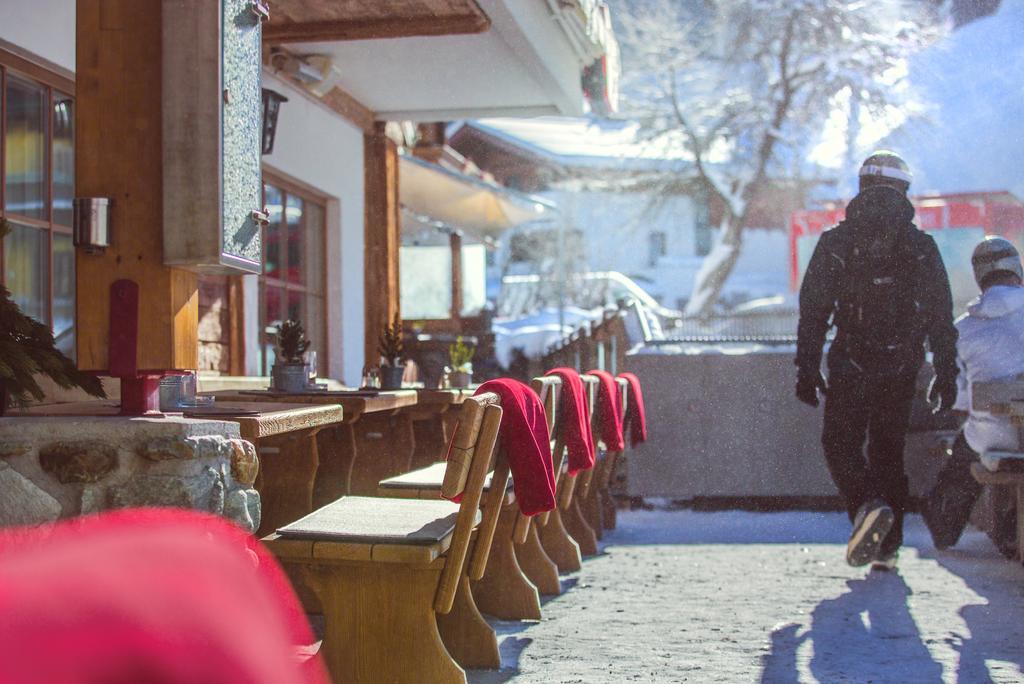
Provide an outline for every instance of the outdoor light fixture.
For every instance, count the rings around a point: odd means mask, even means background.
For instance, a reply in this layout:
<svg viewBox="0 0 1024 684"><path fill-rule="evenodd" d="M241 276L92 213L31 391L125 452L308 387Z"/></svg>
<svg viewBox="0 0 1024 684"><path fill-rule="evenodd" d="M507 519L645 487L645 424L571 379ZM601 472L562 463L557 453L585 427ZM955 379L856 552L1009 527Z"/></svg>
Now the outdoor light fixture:
<svg viewBox="0 0 1024 684"><path fill-rule="evenodd" d="M271 89L262 88L262 137L261 154L266 155L272 154L276 133L278 116L281 103L289 101L287 97Z"/></svg>

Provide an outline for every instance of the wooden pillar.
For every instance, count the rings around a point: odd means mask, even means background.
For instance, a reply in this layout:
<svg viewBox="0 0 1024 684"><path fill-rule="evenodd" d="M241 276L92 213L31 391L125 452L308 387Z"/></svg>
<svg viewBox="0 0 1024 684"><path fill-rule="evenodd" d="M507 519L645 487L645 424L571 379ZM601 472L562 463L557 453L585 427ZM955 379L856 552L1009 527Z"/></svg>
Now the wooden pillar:
<svg viewBox="0 0 1024 684"><path fill-rule="evenodd" d="M451 264L451 320L459 324L463 307L462 276L462 233L454 229L450 234Z"/></svg>
<svg viewBox="0 0 1024 684"><path fill-rule="evenodd" d="M161 64L161 0L77 0L76 56L77 60L75 163L77 197L112 197L112 244L99 256L76 250L76 325L78 366L84 370L105 371L111 368L108 356L111 284L126 278L139 285L138 324L136 367L140 371L195 369L198 364L198 303L196 274L163 266L163 214Z"/></svg>
<svg viewBox="0 0 1024 684"><path fill-rule="evenodd" d="M398 184L398 158L396 144L385 136L383 123L379 122L374 125L374 132L364 135L365 199L364 293L365 301L365 360L370 365L379 357L377 342L380 331L399 314L399 257L400 235Z"/></svg>

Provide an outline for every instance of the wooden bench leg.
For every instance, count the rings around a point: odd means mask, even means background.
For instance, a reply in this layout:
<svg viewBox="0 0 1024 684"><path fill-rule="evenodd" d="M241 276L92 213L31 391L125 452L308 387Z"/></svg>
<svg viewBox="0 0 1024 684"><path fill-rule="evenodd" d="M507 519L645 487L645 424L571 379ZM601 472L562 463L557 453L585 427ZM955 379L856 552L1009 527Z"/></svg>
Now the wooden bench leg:
<svg viewBox="0 0 1024 684"><path fill-rule="evenodd" d="M529 529L526 541L522 544L515 544L515 552L518 563L526 576L537 588L540 594L544 596L557 595L561 594L561 584L558 576L559 568L542 547L537 531L538 525L535 518Z"/></svg>
<svg viewBox="0 0 1024 684"><path fill-rule="evenodd" d="M550 513L547 524L538 530L541 543L545 551L557 565L560 572L565 573L578 571L582 564L581 548L570 536L563 523L561 512L557 508Z"/></svg>
<svg viewBox="0 0 1024 684"><path fill-rule="evenodd" d="M320 508L349 493L351 474L356 454L353 425L344 424L333 428L327 428L320 431L317 436L317 447L319 455L319 463L313 488L313 508Z"/></svg>
<svg viewBox="0 0 1024 684"><path fill-rule="evenodd" d="M313 491L319 466L316 434L311 431L298 435L290 435L260 439L256 450L260 460L260 468L255 485L261 496L262 514L257 536L263 537L279 528L308 514L313 510Z"/></svg>
<svg viewBox="0 0 1024 684"><path fill-rule="evenodd" d="M561 518L564 527L577 544L583 557L598 555L599 550L597 536L585 519L581 510L579 497L574 497L570 503L568 509L562 512Z"/></svg>
<svg viewBox="0 0 1024 684"><path fill-rule="evenodd" d="M413 422L407 414L388 415L383 412L362 415L354 425L357 457L352 468L349 494L361 496L377 496L379 481L409 472L415 449L415 440Z"/></svg>
<svg viewBox="0 0 1024 684"><path fill-rule="evenodd" d="M579 499L579 507L584 519L595 535L598 540L602 539L604 527L603 520L603 509L599 492L597 482L593 482L587 494Z"/></svg>
<svg viewBox="0 0 1024 684"><path fill-rule="evenodd" d="M499 516L485 574L481 579L472 585L473 596L480 611L497 618L510 620L541 619L541 609L537 588L523 573L516 558L513 539L513 529L519 512L516 504L503 505Z"/></svg>
<svg viewBox="0 0 1024 684"><path fill-rule="evenodd" d="M619 453L613 452L608 454L606 467L599 491L601 496L602 512L602 520L604 529L609 530L615 529L617 521L617 511L614 499L610 490L610 486L615 474L619 459Z"/></svg>
<svg viewBox="0 0 1024 684"><path fill-rule="evenodd" d="M319 596L325 619L325 633L321 653L335 682L391 682L408 681L446 683L466 681L465 672L451 657L440 637L433 606L441 569L433 566L420 568L388 563L340 563L310 567L312 586Z"/></svg>
<svg viewBox="0 0 1024 684"><path fill-rule="evenodd" d="M446 648L457 663L467 669L499 669L501 665L500 655L496 634L480 613L473 598L468 578L464 573L459 584L452 610L447 615L437 614L436 618L439 631Z"/></svg>
<svg viewBox="0 0 1024 684"><path fill-rule="evenodd" d="M606 489L601 491L602 518L602 522L605 530L615 530L617 522L617 512L614 499L609 490Z"/></svg>

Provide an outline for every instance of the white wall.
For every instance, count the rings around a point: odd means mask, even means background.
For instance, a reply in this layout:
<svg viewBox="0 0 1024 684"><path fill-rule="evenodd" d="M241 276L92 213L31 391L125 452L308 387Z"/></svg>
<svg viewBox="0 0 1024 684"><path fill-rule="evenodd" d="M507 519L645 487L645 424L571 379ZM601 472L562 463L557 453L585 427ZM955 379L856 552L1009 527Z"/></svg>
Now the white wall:
<svg viewBox="0 0 1024 684"><path fill-rule="evenodd" d="M75 71L75 32L76 0L0 0L0 38L71 71Z"/></svg>
<svg viewBox="0 0 1024 684"><path fill-rule="evenodd" d="M363 135L360 130L265 70L262 84L283 94L290 99L281 106L273 154L264 157L264 167L310 186L330 198L327 207L327 333L330 376L353 386L359 383L364 363L364 192ZM247 373L255 374L258 368L256 344L247 344ZM246 323L255 327L256 309L249 310L251 295L246 297ZM245 338L255 340L256 331L247 329ZM246 287L254 291L255 281Z"/></svg>

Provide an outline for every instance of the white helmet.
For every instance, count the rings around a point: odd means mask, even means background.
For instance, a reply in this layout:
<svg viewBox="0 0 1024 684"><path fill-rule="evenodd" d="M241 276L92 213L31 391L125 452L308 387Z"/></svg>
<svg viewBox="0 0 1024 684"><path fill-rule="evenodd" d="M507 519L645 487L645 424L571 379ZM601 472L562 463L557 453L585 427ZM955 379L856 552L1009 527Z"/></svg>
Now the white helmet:
<svg viewBox="0 0 1024 684"><path fill-rule="evenodd" d="M1011 242L999 236L987 236L974 249L971 260L976 282L981 287L984 280L991 274L997 272L1010 272L1015 274L1024 281L1024 270L1019 252Z"/></svg>
<svg viewBox="0 0 1024 684"><path fill-rule="evenodd" d="M893 152L885 150L878 150L865 159L861 166L858 174L861 179L869 177L890 179L900 181L909 186L912 181L912 175L908 166L903 159Z"/></svg>

